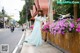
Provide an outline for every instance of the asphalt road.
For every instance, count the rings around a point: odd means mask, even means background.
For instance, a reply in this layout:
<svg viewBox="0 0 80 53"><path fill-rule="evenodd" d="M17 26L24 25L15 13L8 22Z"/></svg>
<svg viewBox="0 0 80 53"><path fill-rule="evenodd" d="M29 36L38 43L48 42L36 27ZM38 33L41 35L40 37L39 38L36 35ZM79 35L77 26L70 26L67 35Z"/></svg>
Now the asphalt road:
<svg viewBox="0 0 80 53"><path fill-rule="evenodd" d="M9 30L11 29L7 29L0 31L0 45L3 44L8 44L9 46L9 53L13 53L12 52L18 43L23 33L20 28L16 28L13 33Z"/></svg>

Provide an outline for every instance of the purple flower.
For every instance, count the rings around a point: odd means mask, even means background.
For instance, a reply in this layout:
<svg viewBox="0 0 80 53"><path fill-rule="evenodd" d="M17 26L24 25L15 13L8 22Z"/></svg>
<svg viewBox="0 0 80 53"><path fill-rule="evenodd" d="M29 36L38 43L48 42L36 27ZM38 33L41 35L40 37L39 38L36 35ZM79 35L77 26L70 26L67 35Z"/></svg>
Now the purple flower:
<svg viewBox="0 0 80 53"><path fill-rule="evenodd" d="M34 25L31 25L30 28L33 29Z"/></svg>
<svg viewBox="0 0 80 53"><path fill-rule="evenodd" d="M80 32L80 24L77 24L77 26L76 31L79 32Z"/></svg>
<svg viewBox="0 0 80 53"><path fill-rule="evenodd" d="M74 23L70 23L70 28L74 28L74 26L75 28Z"/></svg>
<svg viewBox="0 0 80 53"><path fill-rule="evenodd" d="M77 22L80 21L80 17L79 19L78 17Z"/></svg>
<svg viewBox="0 0 80 53"><path fill-rule="evenodd" d="M64 35L66 33L62 32L60 33Z"/></svg>
<svg viewBox="0 0 80 53"><path fill-rule="evenodd" d="M75 26L74 22L72 21L74 20L68 19L62 19L64 20L59 20L55 22L53 22L50 26L50 32L53 34L59 33L60 34L64 34L64 31L68 30L66 31L72 31L72 30Z"/></svg>
<svg viewBox="0 0 80 53"><path fill-rule="evenodd" d="M43 26L42 30L48 32L49 30L49 22L48 22Z"/></svg>
<svg viewBox="0 0 80 53"><path fill-rule="evenodd" d="M73 29L69 28L69 32L70 31Z"/></svg>
<svg viewBox="0 0 80 53"><path fill-rule="evenodd" d="M76 31L79 32L80 32L80 29L77 28Z"/></svg>

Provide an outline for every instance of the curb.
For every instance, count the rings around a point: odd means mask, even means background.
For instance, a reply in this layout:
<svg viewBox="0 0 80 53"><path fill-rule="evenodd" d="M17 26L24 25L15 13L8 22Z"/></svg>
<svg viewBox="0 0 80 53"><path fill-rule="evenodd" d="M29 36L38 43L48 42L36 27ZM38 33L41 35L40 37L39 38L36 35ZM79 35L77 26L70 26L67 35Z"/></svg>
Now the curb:
<svg viewBox="0 0 80 53"><path fill-rule="evenodd" d="M0 31L0 32L4 30L5 30L5 28L1 28Z"/></svg>
<svg viewBox="0 0 80 53"><path fill-rule="evenodd" d="M24 43L26 42L23 42L22 48L20 52L20 53L24 53L25 48L24 47ZM28 37L28 36L31 32L31 30L30 30L26 32L26 36L24 37Z"/></svg>
<svg viewBox="0 0 80 53"><path fill-rule="evenodd" d="M24 31L20 40L15 48L12 53L17 53L20 48L22 47L22 42L25 37L25 35L26 31Z"/></svg>

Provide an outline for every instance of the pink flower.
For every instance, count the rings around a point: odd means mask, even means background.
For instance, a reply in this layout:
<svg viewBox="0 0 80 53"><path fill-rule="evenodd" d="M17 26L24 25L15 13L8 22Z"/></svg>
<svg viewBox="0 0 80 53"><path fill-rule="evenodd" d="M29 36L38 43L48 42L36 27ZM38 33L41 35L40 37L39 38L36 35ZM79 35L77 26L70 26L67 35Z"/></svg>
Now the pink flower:
<svg viewBox="0 0 80 53"><path fill-rule="evenodd" d="M70 31L73 29L69 28L69 32Z"/></svg>
<svg viewBox="0 0 80 53"><path fill-rule="evenodd" d="M77 26L76 31L79 32L80 32L80 24L77 24Z"/></svg>
<svg viewBox="0 0 80 53"><path fill-rule="evenodd" d="M75 26L74 22L71 22L74 20L68 19L62 19L64 20L59 20L55 22L53 22L50 26L50 32L53 34L60 33L58 34L63 34L67 31L66 30L68 31L72 31Z"/></svg>
<svg viewBox="0 0 80 53"><path fill-rule="evenodd" d="M74 28L74 26L75 28L74 23L70 23L70 28Z"/></svg>
<svg viewBox="0 0 80 53"><path fill-rule="evenodd" d="M33 29L34 25L32 25L31 24L30 29Z"/></svg>
<svg viewBox="0 0 80 53"><path fill-rule="evenodd" d="M48 32L49 30L49 22L48 22L43 26L42 30Z"/></svg>
<svg viewBox="0 0 80 53"><path fill-rule="evenodd" d="M79 32L80 32L80 29L77 28L76 31Z"/></svg>
<svg viewBox="0 0 80 53"><path fill-rule="evenodd" d="M80 21L80 17L79 19L78 17L77 22Z"/></svg>

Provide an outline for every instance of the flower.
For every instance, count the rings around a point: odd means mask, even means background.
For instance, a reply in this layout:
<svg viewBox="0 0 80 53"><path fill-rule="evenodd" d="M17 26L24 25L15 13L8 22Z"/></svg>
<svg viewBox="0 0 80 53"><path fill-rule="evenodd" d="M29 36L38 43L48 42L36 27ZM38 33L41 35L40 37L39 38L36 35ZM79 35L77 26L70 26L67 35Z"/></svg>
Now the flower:
<svg viewBox="0 0 80 53"><path fill-rule="evenodd" d="M43 30L47 32L49 31L53 34L56 35L57 33L60 34L65 34L67 32L71 32L75 31L80 32L80 17L79 20L78 18L76 22L73 21L73 19L64 19L56 21L55 21L51 24L48 23L44 25Z"/></svg>
<svg viewBox="0 0 80 53"><path fill-rule="evenodd" d="M79 19L78 17L77 22L80 21L80 17Z"/></svg>
<svg viewBox="0 0 80 53"><path fill-rule="evenodd" d="M72 32L75 26L74 22L72 21L74 20L68 19L62 19L64 20L59 20L55 22L53 22L50 26L50 32L53 34L58 34L56 33L61 34L63 34L68 31L70 32L71 30Z"/></svg>
<svg viewBox="0 0 80 53"><path fill-rule="evenodd" d="M43 26L42 30L48 32L49 30L49 22L48 22L44 25Z"/></svg>
<svg viewBox="0 0 80 53"><path fill-rule="evenodd" d="M78 24L77 25L76 31L79 32L80 32L80 23Z"/></svg>
<svg viewBox="0 0 80 53"><path fill-rule="evenodd" d="M77 19L77 24L76 31L79 32L80 32L80 18Z"/></svg>
<svg viewBox="0 0 80 53"><path fill-rule="evenodd" d="M70 23L69 27L70 25L70 28L74 28L74 26L75 28L74 23Z"/></svg>
<svg viewBox="0 0 80 53"><path fill-rule="evenodd" d="M34 25L32 25L31 24L30 29L33 29Z"/></svg>

